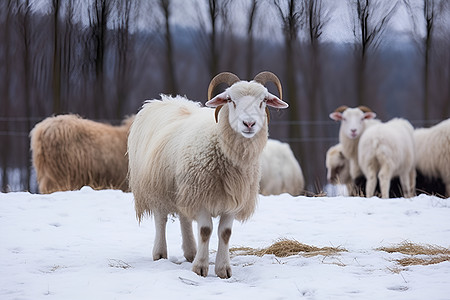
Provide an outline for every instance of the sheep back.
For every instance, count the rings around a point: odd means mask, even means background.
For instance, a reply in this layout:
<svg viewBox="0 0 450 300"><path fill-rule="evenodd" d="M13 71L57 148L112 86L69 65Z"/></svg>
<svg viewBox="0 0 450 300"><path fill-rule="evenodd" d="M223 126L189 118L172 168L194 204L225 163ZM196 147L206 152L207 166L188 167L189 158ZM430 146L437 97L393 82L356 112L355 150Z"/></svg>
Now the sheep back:
<svg viewBox="0 0 450 300"><path fill-rule="evenodd" d="M419 128L414 131L414 135L417 159L416 164L417 169L424 175L430 177L441 178L447 181L450 176L450 119L447 119L430 128Z"/></svg>
<svg viewBox="0 0 450 300"><path fill-rule="evenodd" d="M35 126L30 133L32 157L32 161L37 174L40 193L49 193L64 190L74 190L90 184L93 188L117 188L127 190L126 176L128 163L126 156L126 138L132 119L127 120L122 126L113 126L83 119L76 115L62 115L46 118Z"/></svg>
<svg viewBox="0 0 450 300"><path fill-rule="evenodd" d="M303 192L304 186L304 177L300 165L296 159L289 145L269 138L261 156L261 170L260 193L264 195L276 195L284 193L288 193L292 195L299 195Z"/></svg>
<svg viewBox="0 0 450 300"><path fill-rule="evenodd" d="M228 118L220 117L219 125L214 123L214 109L201 107L196 103L179 96L173 98L162 95L162 100L147 101L137 115L131 128L128 142L129 164L129 183L135 198L136 215L140 221L144 215L158 211L164 213L180 213L194 220L200 208L205 208L214 216L227 212L236 214L236 219L244 220L251 216L255 208L259 186L259 155L267 138L267 130L258 132L259 138L253 138L255 145L249 146L261 149L255 158L249 157L251 149L244 148L244 137L237 134L229 127ZM225 115L229 109L225 106L219 113Z"/></svg>
<svg viewBox="0 0 450 300"><path fill-rule="evenodd" d="M388 164L393 172L392 176L398 176L414 168L415 164L415 154L413 134L414 129L407 120L396 118L386 123L382 123L371 126L365 130L360 139L358 147L358 161L362 171L366 174L368 166L372 164L379 165L384 164Z"/></svg>

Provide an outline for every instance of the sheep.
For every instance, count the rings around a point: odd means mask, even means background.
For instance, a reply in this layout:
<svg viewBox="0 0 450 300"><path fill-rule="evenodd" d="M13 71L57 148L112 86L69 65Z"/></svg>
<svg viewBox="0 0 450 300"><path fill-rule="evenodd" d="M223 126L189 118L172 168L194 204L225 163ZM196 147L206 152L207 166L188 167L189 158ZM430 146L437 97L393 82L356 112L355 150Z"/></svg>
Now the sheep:
<svg viewBox="0 0 450 300"><path fill-rule="evenodd" d="M350 175L350 167L349 160L344 156L342 151L344 147L339 143L331 147L330 147L326 153L326 158L327 178L328 182L332 184L342 184L346 185L348 193L352 188L353 181Z"/></svg>
<svg viewBox="0 0 450 300"><path fill-rule="evenodd" d="M263 195L278 195L284 193L288 193L295 196L299 195L303 192L304 186L304 177L300 165L296 159L289 145L273 139L268 139L267 143L264 149L261 157L262 161L260 188L260 193Z"/></svg>
<svg viewBox="0 0 450 300"><path fill-rule="evenodd" d="M359 176L353 180L350 175L350 171L349 160L345 158L342 152L342 144L336 144L328 149L326 154L326 158L327 178L328 182L334 185L339 184L344 184L346 187L348 193L353 189L355 195L364 196L366 195L365 188L367 181L363 174ZM400 186L400 182L398 177L394 177L391 181L389 193L389 197L398 197L402 195L402 192ZM376 186L376 192L380 192L379 184Z"/></svg>
<svg viewBox="0 0 450 300"><path fill-rule="evenodd" d="M354 108L350 108L346 106L340 106L328 116L335 121L341 121L339 133L339 141L342 146L342 153L349 161L350 171L350 175L353 181L362 174L358 164L358 144L360 137L366 128L380 122L379 120L374 120L377 115L368 108L369 107L361 106ZM355 195L357 190L353 186L349 192L351 195Z"/></svg>
<svg viewBox="0 0 450 300"><path fill-rule="evenodd" d="M128 166L126 153L127 134L134 117L126 118L120 127L84 119L77 115L69 114L49 117L35 125L30 132L30 146L32 154L32 163L36 171L40 193L51 193L56 191L73 190L79 189L85 185L89 185L94 188L116 188L127 192L128 186L126 179Z"/></svg>
<svg viewBox="0 0 450 300"><path fill-rule="evenodd" d="M361 137L358 146L358 163L367 181L365 190L367 197L372 197L375 192L378 177L382 198L389 198L389 194L391 179L396 176L399 176L402 189L405 197L413 197L415 192L415 182L416 178L415 161L415 154L413 132L414 130L412 126L407 120L399 118L394 118L388 122L374 125L367 128Z"/></svg>
<svg viewBox="0 0 450 300"><path fill-rule="evenodd" d="M435 178L441 179L445 185L445 196L450 198L450 119L447 119L429 128L419 128L414 130L414 135L416 154L416 169L428 179Z"/></svg>
<svg viewBox="0 0 450 300"><path fill-rule="evenodd" d="M233 220L246 221L255 209L259 189L260 171L260 157L268 138L268 106L279 108L287 108L288 104L281 100L281 83L273 73L261 72L251 81L242 81L232 73L224 72L215 76L209 84L206 108L197 103L180 96L172 97L161 95L161 100L149 100L144 103L131 127L128 142L129 166L129 184L135 200L136 215L139 223L145 215L153 215L156 229L153 256L154 260L167 258L167 249L165 231L168 214L175 214L179 216L181 228L183 253L186 260L193 263L192 270L200 276L207 276L209 267L209 241L213 228L212 217L220 216L218 231L219 240L215 264L215 274L221 278L231 278L231 271L228 247ZM277 86L280 98L270 93L264 85L270 81L274 82ZM223 92L212 98L213 89L221 83L226 83L229 87ZM197 252L192 229L192 220L198 223L198 250Z"/></svg>

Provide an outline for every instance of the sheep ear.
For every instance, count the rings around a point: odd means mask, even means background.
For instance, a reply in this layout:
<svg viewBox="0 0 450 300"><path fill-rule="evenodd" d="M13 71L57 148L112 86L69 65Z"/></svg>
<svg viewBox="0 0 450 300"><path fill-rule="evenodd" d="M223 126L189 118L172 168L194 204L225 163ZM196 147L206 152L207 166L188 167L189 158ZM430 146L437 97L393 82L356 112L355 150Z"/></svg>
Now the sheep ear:
<svg viewBox="0 0 450 300"><path fill-rule="evenodd" d="M342 113L338 112L333 112L329 114L329 117L333 120L337 121L341 121L342 119Z"/></svg>
<svg viewBox="0 0 450 300"><path fill-rule="evenodd" d="M364 119L375 119L376 117L376 113L372 112L367 112L365 113L364 114Z"/></svg>
<svg viewBox="0 0 450 300"><path fill-rule="evenodd" d="M226 92L223 92L223 93L216 95L216 96L205 103L205 106L214 108L217 107L221 106L227 103L228 99L228 96Z"/></svg>
<svg viewBox="0 0 450 300"><path fill-rule="evenodd" d="M289 105L285 102L280 99L274 95L270 93L269 94L265 99L266 101L266 105L272 107L276 108L281 109L287 108Z"/></svg>

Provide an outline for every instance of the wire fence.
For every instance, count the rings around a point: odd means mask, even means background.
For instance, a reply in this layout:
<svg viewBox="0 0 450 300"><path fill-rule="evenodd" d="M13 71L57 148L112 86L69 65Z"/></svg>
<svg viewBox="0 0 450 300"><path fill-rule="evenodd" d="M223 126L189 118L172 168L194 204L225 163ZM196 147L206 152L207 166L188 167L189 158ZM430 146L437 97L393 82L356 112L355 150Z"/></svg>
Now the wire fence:
<svg viewBox="0 0 450 300"><path fill-rule="evenodd" d="M324 128L328 126L333 127L339 126L336 122L331 120L329 121L271 121L271 126L285 126L289 127L294 126ZM332 142L337 140L337 137L323 136L316 136L312 137L290 138L284 138L283 141L296 143L311 142ZM34 126L38 122L46 118L44 117L0 117L0 123L25 123L30 122ZM409 120L412 125L416 128L423 127L428 127L438 123L443 120L432 119L434 120L425 120L421 119L419 120ZM0 131L0 136L26 137L30 136L28 131L18 131L13 129L6 131ZM97 119L93 121L115 124L121 123L122 119Z"/></svg>
<svg viewBox="0 0 450 300"><path fill-rule="evenodd" d="M270 137L290 144L296 157L299 161L303 171L306 183L306 189L312 193L320 193L327 183L326 178L325 157L327 149L338 142L339 123L329 120L314 121L310 120L302 121L271 121L270 126ZM23 191L38 192L37 187L36 176L31 164L31 159L29 133L26 126L34 127L35 124L44 119L43 117L0 117L0 179L1 187L3 192L14 191ZM411 123L416 127L427 127L438 123L442 120L412 120ZM297 126L301 127L303 135L299 137L289 137L287 133L292 126ZM123 120L113 119L103 119L98 121L112 123L119 123ZM317 136L310 136L310 132L316 132Z"/></svg>

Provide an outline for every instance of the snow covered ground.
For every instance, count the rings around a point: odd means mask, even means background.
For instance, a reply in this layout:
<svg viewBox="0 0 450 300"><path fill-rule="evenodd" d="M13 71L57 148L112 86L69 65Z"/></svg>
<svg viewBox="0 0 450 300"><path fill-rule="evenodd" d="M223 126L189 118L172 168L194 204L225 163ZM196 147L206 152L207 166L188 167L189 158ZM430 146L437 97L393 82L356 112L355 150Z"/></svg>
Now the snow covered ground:
<svg viewBox="0 0 450 300"><path fill-rule="evenodd" d="M152 219L147 219L139 225L135 218L132 194L109 190L98 192L86 187L79 191L54 193L50 195L19 193L0 194L0 299L251 299L397 299L450 299L450 261L437 264L400 267L393 259L405 258L405 254L377 251L378 247L398 244L406 240L421 244L433 244L445 247L450 247L450 200L423 195L410 199L389 199L346 197L293 197L287 195L260 197L258 208L253 217L246 223L235 222L230 246L244 246L258 248L269 246L279 238L287 238L318 247L339 246L349 250L334 256L320 256L306 257L299 255L281 258L272 255L258 256L236 256L231 259L233 277L224 281L214 275L214 251L217 247L216 230L211 241L210 268L208 278L199 277L191 271L191 263L186 262L182 254L178 219L173 218L168 223L167 231L169 260L152 261L151 254L154 232Z"/></svg>

